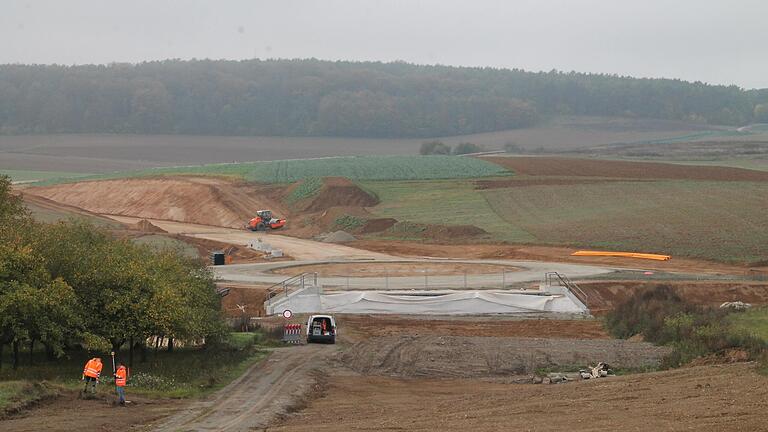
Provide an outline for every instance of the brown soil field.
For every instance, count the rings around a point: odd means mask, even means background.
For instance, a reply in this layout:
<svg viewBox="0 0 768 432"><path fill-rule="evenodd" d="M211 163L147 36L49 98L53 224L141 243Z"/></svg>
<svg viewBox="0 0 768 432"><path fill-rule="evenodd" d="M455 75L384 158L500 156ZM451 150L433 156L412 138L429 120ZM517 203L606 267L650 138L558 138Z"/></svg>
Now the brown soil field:
<svg viewBox="0 0 768 432"><path fill-rule="evenodd" d="M258 209L271 209L278 215L286 215L287 211L278 201L269 197L272 189L210 177L169 177L162 178L124 179L86 182L25 189L25 194L41 196L57 202L87 210L94 213L133 216L143 218L169 220L227 227L242 228Z"/></svg>
<svg viewBox="0 0 768 432"><path fill-rule="evenodd" d="M498 180L475 180L475 188L479 190L519 187L538 186L573 185L589 184L622 181L627 182L623 179L608 179L602 178L590 179L567 177L558 178L560 177L526 176L521 176L508 179ZM638 181L649 181L647 180L635 180Z"/></svg>
<svg viewBox="0 0 768 432"><path fill-rule="evenodd" d="M112 402L115 398L112 389L105 386L100 389L101 397L91 400L80 400L74 391L66 392L57 398L43 403L37 407L23 412L11 418L0 421L0 430L7 432L28 432L51 431L63 432L80 431L117 431L133 430L168 415L180 407L184 403L176 400L164 400L150 399L133 395L127 390L127 397L132 403L124 407L112 406Z"/></svg>
<svg viewBox="0 0 768 432"><path fill-rule="evenodd" d="M562 176L619 178L652 180L657 179L692 180L729 181L756 181L763 182L768 181L768 172L728 167L681 165L651 162L609 161L611 160L552 157L486 157L482 159L501 165L520 175L539 176Z"/></svg>
<svg viewBox="0 0 768 432"><path fill-rule="evenodd" d="M404 257L426 257L484 259L499 259L549 261L602 265L614 267L637 268L659 271L665 271L710 274L753 275L753 270L764 271L763 267L752 268L743 266L726 264L709 261L674 257L667 261L658 261L611 257L590 257L570 256L576 249L572 248L548 246L523 246L492 244L470 244L466 245L432 244L409 241L377 240L359 240L346 244L352 247Z"/></svg>
<svg viewBox="0 0 768 432"><path fill-rule="evenodd" d="M340 333L342 340L353 343L375 337L398 336L430 336L443 335L450 336L540 338L578 339L609 339L601 321L597 320L524 319L490 317L432 318L426 317L383 315L339 315L339 322L344 331Z"/></svg>
<svg viewBox="0 0 768 432"><path fill-rule="evenodd" d="M346 276L363 277L404 276L419 276L428 273L444 275L471 274L485 274L517 271L515 267L489 264L441 263L372 263L363 265L355 264L340 263L338 264L318 264L276 269L272 273L287 275L294 275L300 272L316 272L322 277L342 277Z"/></svg>
<svg viewBox="0 0 768 432"><path fill-rule="evenodd" d="M547 431L650 430L658 431L709 430L736 430L749 431L766 430L763 405L768 398L766 378L758 375L751 364L736 364L724 366L704 366L555 385L505 384L463 379L413 379L384 377L334 376L309 404L308 408L267 431L333 431L340 430L423 431L446 430L499 431L508 430Z"/></svg>
<svg viewBox="0 0 768 432"><path fill-rule="evenodd" d="M343 351L340 362L345 366L361 374L409 377L450 378L472 378L529 379L538 368L547 367L551 368L596 365L600 360L618 368L658 367L662 357L670 352L671 348L655 346L649 343L609 339L574 339L444 336L394 336L372 338L358 343Z"/></svg>
<svg viewBox="0 0 768 432"><path fill-rule="evenodd" d="M216 287L230 289L229 294L222 298L221 304L222 310L227 317L232 318L239 318L243 316L243 312L238 307L238 305L245 306L245 314L250 317L261 317L265 315L263 303L266 301L267 286L244 285L231 283L218 283Z"/></svg>
<svg viewBox="0 0 768 432"><path fill-rule="evenodd" d="M716 307L727 301L741 301L757 305L768 305L768 282L716 282L712 281L690 282L648 282L626 281L601 281L599 282L580 282L579 286L588 296L588 306L593 314L602 315L611 310L627 298L639 290L664 285L669 286L685 300L700 305Z"/></svg>
<svg viewBox="0 0 768 432"><path fill-rule="evenodd" d="M421 143L430 139L382 139L327 137L258 137L110 134L62 134L50 135L0 136L0 168L28 170L82 172L94 173L147 168L158 166L185 165L239 161L272 160L338 156L371 155L416 155ZM584 149L600 145L662 139L689 134L696 131L710 129L708 126L663 120L586 117L561 117L549 123L530 128L459 136L437 138L448 145L470 142L492 149L499 149L509 142L514 142L527 150L542 149L553 151Z"/></svg>

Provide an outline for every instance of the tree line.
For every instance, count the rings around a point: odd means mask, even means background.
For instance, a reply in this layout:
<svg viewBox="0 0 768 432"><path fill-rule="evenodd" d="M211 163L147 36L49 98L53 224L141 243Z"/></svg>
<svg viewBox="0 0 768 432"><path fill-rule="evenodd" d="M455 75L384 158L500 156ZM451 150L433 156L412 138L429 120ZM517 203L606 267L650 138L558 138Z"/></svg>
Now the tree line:
<svg viewBox="0 0 768 432"><path fill-rule="evenodd" d="M765 90L746 91L738 87L665 79L639 79L610 75L552 71L534 73L516 69L473 68L372 62L334 62L309 59L305 60L187 61L173 60L128 64L66 66L56 65L0 65L0 134L54 133L90 133L187 134L392 137L427 137L455 135L527 127L550 115L593 115L643 117L740 126L765 117L768 95Z"/></svg>
<svg viewBox="0 0 768 432"><path fill-rule="evenodd" d="M87 223L74 221L46 224L34 222L24 207L20 197L11 193L9 178L2 176L0 180L0 362L5 346L11 346L14 368L19 364L19 351L27 347L31 354L40 343L51 358L64 355L67 349L82 348L96 352L116 351L125 346L129 348L132 360L134 348L145 349L145 340L154 336L201 342L223 337L226 332L212 275L201 260L187 259L175 250L158 251L111 235Z"/></svg>

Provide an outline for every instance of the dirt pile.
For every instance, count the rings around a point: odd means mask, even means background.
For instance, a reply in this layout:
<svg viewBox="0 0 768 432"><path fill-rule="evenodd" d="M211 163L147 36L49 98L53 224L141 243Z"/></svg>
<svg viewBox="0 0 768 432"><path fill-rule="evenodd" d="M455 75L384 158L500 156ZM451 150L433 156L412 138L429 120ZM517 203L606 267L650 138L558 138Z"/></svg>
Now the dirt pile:
<svg viewBox="0 0 768 432"><path fill-rule="evenodd" d="M323 211L334 207L370 207L379 203L377 198L366 192L349 179L340 177L323 178L322 185L317 193L299 205L306 211L311 212Z"/></svg>
<svg viewBox="0 0 768 432"><path fill-rule="evenodd" d="M271 197L267 188L211 177L175 177L141 178L84 182L26 189L25 193L37 195L62 203L100 214L120 215L228 227L241 228L257 209L271 209L282 217L287 215L282 205Z"/></svg>
<svg viewBox="0 0 768 432"><path fill-rule="evenodd" d="M222 310L225 316L229 318L242 318L244 313L248 317L260 317L265 315L264 306L266 299L267 291L266 287L262 287L246 285L241 285L229 283L221 283L217 284L217 289L229 289L229 294L222 298L221 305ZM239 306L244 306L245 312L242 311Z"/></svg>
<svg viewBox="0 0 768 432"><path fill-rule="evenodd" d="M457 240L467 240L480 238L488 235L485 230L473 225L442 225L424 224L408 222L399 222L394 224L386 231L382 231L382 235L389 237L408 239L418 238L426 241L437 242L449 242Z"/></svg>
<svg viewBox="0 0 768 432"><path fill-rule="evenodd" d="M360 229L360 233L365 234L382 232L388 230L398 222L395 218L375 218L373 219L368 219L365 223Z"/></svg>
<svg viewBox="0 0 768 432"><path fill-rule="evenodd" d="M142 220L132 226L134 229L145 232L158 233L166 233L166 231L156 226L147 220L143 218Z"/></svg>
<svg viewBox="0 0 768 432"><path fill-rule="evenodd" d="M668 348L655 346L649 343L618 340L545 339L500 337L426 336L392 336L372 338L356 344L342 354L340 361L347 367L364 374L415 377L463 378L516 376L532 374L537 368L582 366L604 361L615 367L626 368L657 366L663 356L669 352Z"/></svg>
<svg viewBox="0 0 768 432"><path fill-rule="evenodd" d="M648 162L614 161L594 159L565 158L560 157L489 157L483 159L512 170L518 174L534 176L565 176L646 179L650 180L663 179L690 180L732 181L768 181L768 172L737 168L713 166L698 166Z"/></svg>
<svg viewBox="0 0 768 432"><path fill-rule="evenodd" d="M318 236L321 241L325 243L345 243L357 240L353 235L341 230L324 235Z"/></svg>

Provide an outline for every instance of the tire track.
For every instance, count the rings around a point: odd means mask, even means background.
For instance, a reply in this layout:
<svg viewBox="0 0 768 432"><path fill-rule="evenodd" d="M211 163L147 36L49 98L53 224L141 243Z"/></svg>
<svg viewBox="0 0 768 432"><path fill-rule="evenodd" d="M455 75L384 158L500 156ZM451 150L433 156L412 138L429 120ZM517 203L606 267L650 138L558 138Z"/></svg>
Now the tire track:
<svg viewBox="0 0 768 432"><path fill-rule="evenodd" d="M162 431L246 431L266 426L278 417L287 413L291 406L297 403L311 388L314 380L309 374L330 355L336 352L335 346L305 345L300 347L282 348L277 349L264 360L250 368L239 378L207 400L198 402L151 427L151 430Z"/></svg>

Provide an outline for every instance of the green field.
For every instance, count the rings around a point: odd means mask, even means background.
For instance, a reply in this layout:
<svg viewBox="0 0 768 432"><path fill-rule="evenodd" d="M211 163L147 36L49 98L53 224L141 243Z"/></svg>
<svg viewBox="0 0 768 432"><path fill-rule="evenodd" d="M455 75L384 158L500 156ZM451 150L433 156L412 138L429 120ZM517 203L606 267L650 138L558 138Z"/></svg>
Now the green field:
<svg viewBox="0 0 768 432"><path fill-rule="evenodd" d="M447 181L395 182L361 182L363 187L379 196L381 203L372 210L378 216L413 222L435 224L471 224L488 231L495 240L514 242L653 252L738 263L754 263L768 259L768 219L764 211L768 208L768 183L695 181L612 182L564 185L540 185L483 190L475 190L471 181L452 180Z"/></svg>
<svg viewBox="0 0 768 432"><path fill-rule="evenodd" d="M15 170L14 170L0 169L0 175L6 175L10 177L13 182L21 182L56 179L68 179L80 177L84 177L90 175L89 173L76 173L70 172L48 171Z"/></svg>
<svg viewBox="0 0 768 432"><path fill-rule="evenodd" d="M768 183L732 182L658 181L605 183L559 186L536 186L492 190L484 192L492 208L511 225L522 228L544 243L580 245L599 248L622 249L664 253L716 260L748 263L767 259L765 245L768 240L768 220L765 216L765 210L768 206Z"/></svg>
<svg viewBox="0 0 768 432"><path fill-rule="evenodd" d="M483 193L474 189L474 182L463 180L442 180L436 181L361 182L359 183L364 189L378 196L381 203L372 209L378 217L391 217L399 220L427 224L458 225L475 225L489 232L495 241L528 242L536 240L522 228L509 224L490 207Z"/></svg>
<svg viewBox="0 0 768 432"><path fill-rule="evenodd" d="M744 312L730 314L729 317L730 321L735 329L748 332L768 341L768 308L763 307L759 308L754 308Z"/></svg>
<svg viewBox="0 0 768 432"><path fill-rule="evenodd" d="M88 180L108 179L160 175L213 175L232 176L260 183L289 183L309 178L336 176L346 177L353 180L409 180L471 178L506 175L511 174L505 169L495 164L469 157L443 156L365 156L361 157L337 157L331 158L271 161L160 168L90 176L83 179ZM49 184L67 181L67 178L40 183Z"/></svg>

